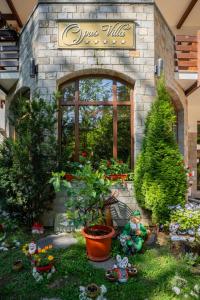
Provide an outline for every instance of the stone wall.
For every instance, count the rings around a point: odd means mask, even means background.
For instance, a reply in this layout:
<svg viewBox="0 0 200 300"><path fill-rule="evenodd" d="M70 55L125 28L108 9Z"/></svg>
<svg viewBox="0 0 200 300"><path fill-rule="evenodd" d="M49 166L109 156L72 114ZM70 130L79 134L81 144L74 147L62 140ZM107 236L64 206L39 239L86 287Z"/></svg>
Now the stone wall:
<svg viewBox="0 0 200 300"><path fill-rule="evenodd" d="M144 123L155 93L154 84L154 7L150 1L129 1L135 4L127 4L127 1L117 1L117 4L105 4L103 5L95 3L91 4L61 4L60 0L57 4L46 4L42 1L43 4L39 4L30 19L21 36L20 43L20 78L17 89L26 86L30 87L32 92L39 91L42 96L49 100L58 86L58 82L64 77L79 71L83 73L84 70L102 70L117 72L119 77L125 75L129 77L131 81L135 82L134 88L135 116L135 156L139 152L143 135ZM136 21L136 50L78 50L61 50L57 48L58 36L58 19L84 19L88 20L103 19L109 19L116 20L123 19ZM29 65L30 57L34 57L38 66L38 76L32 79L29 75Z"/></svg>
<svg viewBox="0 0 200 300"><path fill-rule="evenodd" d="M155 22L154 24L155 28L155 65L158 58L162 58L164 61L164 73L167 87L176 108L178 113L178 141L180 150L184 156L187 164L188 158L188 154L187 147L188 143L187 132L187 126L188 122L187 115L188 114L187 109L187 99L185 95L183 90L175 80L174 67L174 36L163 17L160 12L158 8L155 6L154 18Z"/></svg>

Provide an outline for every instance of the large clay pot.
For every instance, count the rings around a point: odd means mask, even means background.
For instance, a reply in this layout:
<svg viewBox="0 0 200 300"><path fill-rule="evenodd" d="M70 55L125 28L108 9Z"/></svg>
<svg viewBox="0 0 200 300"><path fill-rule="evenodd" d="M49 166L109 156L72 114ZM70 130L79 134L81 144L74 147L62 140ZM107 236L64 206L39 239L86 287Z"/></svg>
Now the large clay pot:
<svg viewBox="0 0 200 300"><path fill-rule="evenodd" d="M86 240L86 245L87 255L90 260L95 261L104 261L108 259L109 259L110 255L111 245L112 240L111 240L115 233L115 231L112 227L103 225L94 225L96 226L85 227L82 231L82 233Z"/></svg>

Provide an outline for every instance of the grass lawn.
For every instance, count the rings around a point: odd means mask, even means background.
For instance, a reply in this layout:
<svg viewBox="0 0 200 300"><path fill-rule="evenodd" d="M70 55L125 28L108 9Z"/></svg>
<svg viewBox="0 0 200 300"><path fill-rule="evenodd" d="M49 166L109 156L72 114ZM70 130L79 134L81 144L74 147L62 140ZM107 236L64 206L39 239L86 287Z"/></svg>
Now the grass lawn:
<svg viewBox="0 0 200 300"><path fill-rule="evenodd" d="M138 254L129 258L130 262L135 264L138 269L138 276L129 279L128 283L124 284L111 283L106 280L104 274L104 270L94 269L87 261L84 240L78 236L79 243L68 249L60 249L54 250L54 255L56 259L55 264L57 271L49 281L43 281L38 284L32 276L30 262L20 250L12 250L5 252L0 252L0 299L26 300L27 299L39 300L43 297L56 298L71 300L79 299L79 286L88 284L94 282L100 285L105 284L108 289L106 296L108 300L146 300L159 300L184 299L180 297L178 298L173 295L170 289L170 282L176 273L188 280L189 285L192 287L195 283L199 283L199 277L194 276L190 273L189 268L182 260L178 260L170 254L167 247L157 247L153 249L146 250L143 254ZM24 269L17 273L12 270L12 262L20 258L24 261ZM48 286L57 279L67 276L65 284L58 288L52 288ZM32 237L21 233L19 238L25 242L30 242ZM118 241L114 241L113 252L114 257L118 252Z"/></svg>

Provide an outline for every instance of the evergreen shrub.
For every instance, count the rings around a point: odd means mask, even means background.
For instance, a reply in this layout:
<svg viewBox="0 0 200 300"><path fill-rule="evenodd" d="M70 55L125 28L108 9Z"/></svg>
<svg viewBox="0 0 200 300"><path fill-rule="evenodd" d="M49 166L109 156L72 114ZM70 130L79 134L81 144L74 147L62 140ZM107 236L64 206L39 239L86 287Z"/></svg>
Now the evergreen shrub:
<svg viewBox="0 0 200 300"><path fill-rule="evenodd" d="M175 113L171 101L170 96L166 89L163 77L158 83L157 88L157 97L153 104L146 121L144 136L141 153L139 155L136 164L134 175L134 185L136 197L141 206L151 211L152 211L152 219L156 222L164 222L170 219L170 211L169 206L179 204L184 204L185 202L187 189L187 178L183 158L179 150L175 137L173 128L176 121Z"/></svg>

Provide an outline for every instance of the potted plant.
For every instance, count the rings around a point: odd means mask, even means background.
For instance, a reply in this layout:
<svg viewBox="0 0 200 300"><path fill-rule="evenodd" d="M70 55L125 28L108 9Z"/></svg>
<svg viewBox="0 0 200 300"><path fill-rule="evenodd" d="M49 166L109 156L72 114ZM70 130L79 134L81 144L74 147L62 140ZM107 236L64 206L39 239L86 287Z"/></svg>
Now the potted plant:
<svg viewBox="0 0 200 300"><path fill-rule="evenodd" d="M123 180L123 181L127 180L128 176L129 172L130 174L130 169L127 163L125 163L121 160L109 159L111 160L101 160L99 165L99 169L100 171L105 173L107 178L114 181L119 180Z"/></svg>
<svg viewBox="0 0 200 300"><path fill-rule="evenodd" d="M62 180L62 177L54 173L51 181L53 184L56 191L63 189L66 191L67 199L66 203L67 211L67 216L69 220L73 221L74 226L77 227L83 226L82 233L86 240L87 255L90 260L97 261L103 261L109 258L111 246L111 239L115 232L113 228L109 226L103 225L104 221L104 207L105 201L110 194L111 182L105 177L104 173L93 169L90 163L88 163L81 169L76 172L76 177L72 183L68 182Z"/></svg>
<svg viewBox="0 0 200 300"><path fill-rule="evenodd" d="M51 254L49 250L53 247L50 246L47 246L41 249L38 249L35 254L33 254L31 258L34 265L35 265L37 272L47 272L51 270L53 266L54 258Z"/></svg>

